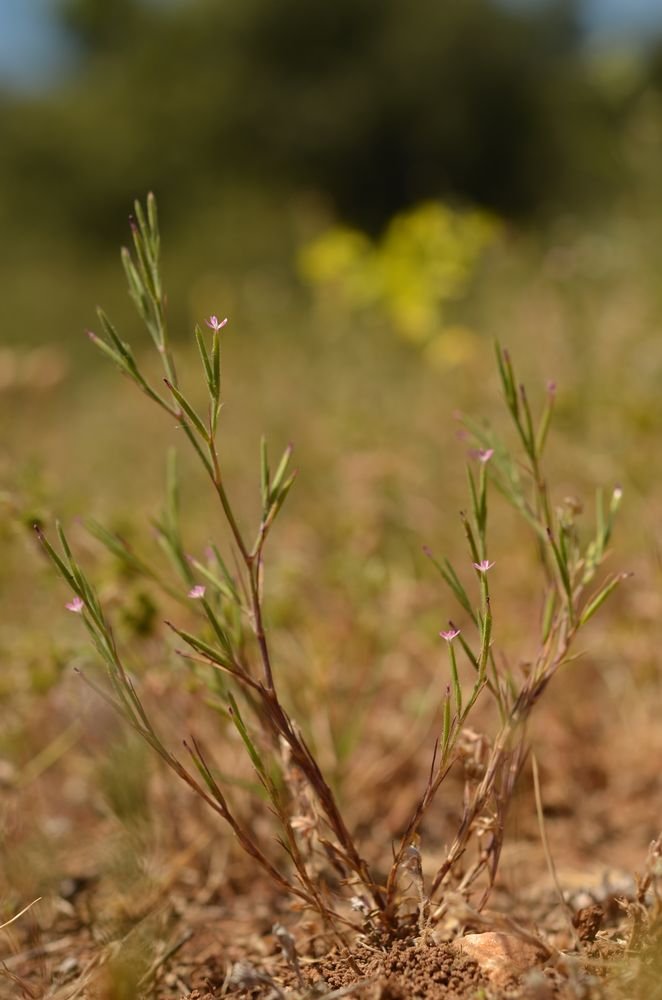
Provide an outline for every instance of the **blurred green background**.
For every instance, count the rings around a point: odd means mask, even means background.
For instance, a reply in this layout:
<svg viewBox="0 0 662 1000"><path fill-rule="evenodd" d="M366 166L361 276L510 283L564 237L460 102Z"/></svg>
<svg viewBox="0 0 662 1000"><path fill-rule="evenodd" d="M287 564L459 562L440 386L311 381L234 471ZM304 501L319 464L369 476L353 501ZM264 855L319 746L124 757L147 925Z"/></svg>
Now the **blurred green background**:
<svg viewBox="0 0 662 1000"><path fill-rule="evenodd" d="M361 502L380 525L372 548L385 558L391 545L409 559L422 534L436 532L446 544L456 529L441 519L435 502L454 510L462 501L462 448L455 443L454 409L492 414L497 396L490 345L494 336L509 345L523 372L542 388L550 377L559 382L560 477L587 487L620 480L635 499L630 531L637 551L654 554L658 491L652 459L662 426L659 392L661 368L662 41L635 4L622 33L599 31L598 5L563 0L533 3L488 0L412 0L405 11L396 0L178 2L54 0L34 6L54 33L48 53L19 42L19 5L7 5L3 48L11 54L0 95L0 476L9 550L2 575L10 604L36 619L34 582L22 569L30 543L16 540L32 518L88 514L123 520L153 508L162 480L161 445L177 439L96 354L84 334L101 302L139 352L149 348L132 315L117 260L133 199L154 189L160 205L171 330L189 363L193 324L212 312L230 315L224 449L248 517L254 512L252 461L263 429L279 444L295 439L303 475L291 506L322 538L319 565L343 578L336 550L349 534L372 537L352 505ZM337 499L365 477L363 501L350 494L344 514ZM375 469L361 459L347 472L353 455L379 455ZM3 640L11 647L22 623L14 620ZM188 497L194 511L203 502L196 485Z"/></svg>
<svg viewBox="0 0 662 1000"><path fill-rule="evenodd" d="M455 409L493 416L499 403L490 341L498 336L542 395L548 378L559 382L556 474L560 492L622 482L631 501L626 540L652 580L658 572L656 527L661 497L652 459L661 432L662 36L655 36L654 5L625 5L620 35L615 5L484 0L412 0L405 9L395 0L278 1L51 0L32 7L33 25L49 23L49 47L20 37L26 6L4 3L5 70L0 98L0 482L6 555L0 575L9 612L0 640L10 655L34 642L32 628L46 630L56 663L66 662L47 624L63 603L61 593L50 593L26 527L36 518L94 516L129 530L143 530L158 502L163 476L163 448L178 436L102 361L84 335L101 303L140 354L150 350L128 303L118 259L134 198L155 190L160 206L170 325L186 365L194 365L192 326L211 312L229 316L223 449L240 508L253 517L259 435L268 430L276 448L294 439L301 469L280 556L287 585L281 611L313 576L341 590L348 606L385 584L393 562L419 574L422 542L457 545L457 522L443 514L464 504L463 449L456 439ZM202 485L186 465L192 543L204 544L213 531ZM146 595L138 591L130 618L140 621Z"/></svg>
<svg viewBox="0 0 662 1000"><path fill-rule="evenodd" d="M4 2L6 69L0 99L0 332L0 398L4 463L56 468L66 448L56 429L93 436L122 417L98 411L107 375L82 333L95 322L95 305L102 302L126 334L135 329L117 265L117 246L128 239L127 218L134 198L154 189L160 202L172 333L189 345L193 322L212 311L231 315L246 378L259 379L260 355L278 357L279 385L268 390L283 400L258 419L294 435L303 410L285 415L297 396L286 383L288 366L301 365L297 381L311 384L319 413L326 394L346 413L385 389L365 389L365 372L390 360L402 380L454 388L457 406L475 402L482 344L501 335L539 375L565 381L564 404L575 434L617 435L609 449L634 467L638 461L631 434L658 431L660 213L662 153L662 43L654 36L654 6L625 4L620 36L615 4L599 5L570 0L508 3L495 0L413 0L406 11L394 0L192 2L65 0L35 3L31 19L50 25L50 48L30 48L18 31L29 6ZM91 481L96 455L113 466L119 455L96 448L92 471L77 467L57 476L60 491L70 478Z"/></svg>
<svg viewBox="0 0 662 1000"><path fill-rule="evenodd" d="M187 721L200 715L186 700L194 684L164 639L162 595L131 575L85 534L77 518L95 517L147 550L162 491L165 448L182 437L99 356L84 334L101 303L153 372L149 340L131 311L119 262L133 200L153 189L159 201L170 325L188 394L202 399L192 327L211 313L227 316L222 452L229 489L245 525L257 519L259 438L266 430L275 454L292 439L300 475L273 538L267 582L269 625L286 694L342 793L344 779L360 826L387 844L401 817L395 808L376 823L371 797L352 796L351 750L375 761L393 752L389 735L429 724L439 686L439 629L455 611L420 551L424 543L467 565L457 511L466 503L465 442L457 439L456 409L503 423L491 343L496 336L508 347L537 407L551 378L559 384L550 471L555 504L591 501L595 485L623 484L625 497L613 566L638 573L593 626L592 658L564 677L563 714L606 769L614 729L641 734L630 769L659 759L652 692L659 691L661 624L659 529L662 501L657 460L662 424L662 37L655 34L655 6L623 2L631 20L597 23L616 3L455 0L169 0L34 0L56 42L18 38L29 0L0 1L6 69L0 94L0 644L0 781L18 790L3 827L7 842L8 914L59 876L78 810L123 822L129 806L115 794L111 771L99 781L99 752L119 734L71 677L71 665L93 661L63 593L37 551L30 524L62 516L112 615L136 673L154 671L156 696ZM494 503L495 633L514 661L532 656L536 635L531 576L533 552ZM183 454L183 518L191 552L217 538L219 518L192 461ZM616 857L629 816L618 806L594 823ZM636 865L655 830L635 823L620 863ZM142 818L146 764L139 758L133 808ZM580 763L569 794L586 806ZM541 732L542 760L559 730ZM568 840L589 854L596 846L574 833ZM61 797L40 777L59 774ZM108 764L125 770L121 749ZM601 705L587 721L585 703Z"/></svg>
<svg viewBox="0 0 662 1000"><path fill-rule="evenodd" d="M155 190L170 250L174 328L188 318L182 294L202 268L216 270L235 291L250 275L296 295L300 290L294 261L300 244L335 220L377 236L396 214L431 199L488 210L508 223L512 236L532 236L553 245L556 224L605 228L605 217L617 212L642 224L655 214L660 163L659 127L662 86L662 44L591 43L579 1L509 4L492 0L414 0L405 17L397 0L338 0L332 6L300 0L216 2L56 0L43 8L59 32L61 68L27 90L6 85L0 99L0 195L2 294L0 324L5 344L61 343L84 325L93 300L107 296L105 272L126 232L126 219L133 197Z"/></svg>

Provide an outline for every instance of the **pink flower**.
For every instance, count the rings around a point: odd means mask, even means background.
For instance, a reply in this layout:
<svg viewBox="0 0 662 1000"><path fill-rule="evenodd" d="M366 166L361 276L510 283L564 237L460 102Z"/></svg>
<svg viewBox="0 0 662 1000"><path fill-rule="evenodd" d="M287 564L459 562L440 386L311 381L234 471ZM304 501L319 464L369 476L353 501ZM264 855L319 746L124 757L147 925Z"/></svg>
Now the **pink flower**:
<svg viewBox="0 0 662 1000"><path fill-rule="evenodd" d="M473 563L474 568L480 573L484 573L493 567L494 563L486 559L478 563Z"/></svg>
<svg viewBox="0 0 662 1000"><path fill-rule="evenodd" d="M212 314L205 322L208 327L215 331L220 331L228 322L227 317L220 321L216 315Z"/></svg>
<svg viewBox="0 0 662 1000"><path fill-rule="evenodd" d="M489 448L487 449L482 449L478 450L477 455L478 460L482 463L485 464L490 460L494 453L494 448Z"/></svg>
<svg viewBox="0 0 662 1000"><path fill-rule="evenodd" d="M65 605L66 609L74 613L81 614L83 610L84 606L84 602L79 596L75 596L72 600Z"/></svg>
<svg viewBox="0 0 662 1000"><path fill-rule="evenodd" d="M452 642L460 633L461 630L453 628L446 631L442 631L438 634L448 642Z"/></svg>
<svg viewBox="0 0 662 1000"><path fill-rule="evenodd" d="M188 593L188 597L194 599L200 599L204 598L205 593L206 589L204 585L195 585Z"/></svg>

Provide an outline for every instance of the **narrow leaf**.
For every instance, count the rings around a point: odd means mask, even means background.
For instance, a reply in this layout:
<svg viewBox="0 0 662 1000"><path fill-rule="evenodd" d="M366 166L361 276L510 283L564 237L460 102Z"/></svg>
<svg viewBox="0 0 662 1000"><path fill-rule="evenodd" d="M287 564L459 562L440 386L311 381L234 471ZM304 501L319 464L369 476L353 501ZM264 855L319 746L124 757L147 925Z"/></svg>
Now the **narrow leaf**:
<svg viewBox="0 0 662 1000"><path fill-rule="evenodd" d="M198 637L190 633L179 628L167 620L166 624L176 633L193 649L217 665L231 669L234 669L232 661L224 656L215 648Z"/></svg>
<svg viewBox="0 0 662 1000"><path fill-rule="evenodd" d="M237 703L231 692L228 692L228 699L230 703L230 709L229 713L232 721L240 736L248 753L254 768L264 785L270 793L275 790L266 766L258 750L252 740L249 734L239 710Z"/></svg>
<svg viewBox="0 0 662 1000"><path fill-rule="evenodd" d="M214 398L215 394L214 378L211 360L208 353L203 334L198 324L195 325L195 334L196 340L203 366L206 380L210 395Z"/></svg>
<svg viewBox="0 0 662 1000"><path fill-rule="evenodd" d="M557 593L555 589L550 588L544 603L542 619L541 634L541 640L544 645L547 641L550 634L555 614Z"/></svg>
<svg viewBox="0 0 662 1000"><path fill-rule="evenodd" d="M582 627L597 611L623 580L627 579L632 574L628 573L622 573L611 579L593 599L588 602L580 617L579 623Z"/></svg>
<svg viewBox="0 0 662 1000"><path fill-rule="evenodd" d="M424 548L424 552L433 564L456 597L459 603L471 618L475 625L477 622L477 617L468 596L461 583L452 565L446 558L443 564L436 559L428 548Z"/></svg>
<svg viewBox="0 0 662 1000"><path fill-rule="evenodd" d="M176 386L173 385L168 379L164 379L164 382L171 393L186 415L191 421L206 442L209 437L209 433L204 423L195 410Z"/></svg>
<svg viewBox="0 0 662 1000"><path fill-rule="evenodd" d="M270 476L268 458L266 436L262 436L260 446L261 485L261 494L263 510L266 516L270 501Z"/></svg>
<svg viewBox="0 0 662 1000"><path fill-rule="evenodd" d="M452 642L449 642L449 647L451 674L451 678L454 697L456 714L460 718L462 711L462 693L459 678L456 657Z"/></svg>
<svg viewBox="0 0 662 1000"><path fill-rule="evenodd" d="M274 497L278 492L283 482L284 478L293 449L291 444L285 448L282 456L273 478L271 486L271 493Z"/></svg>

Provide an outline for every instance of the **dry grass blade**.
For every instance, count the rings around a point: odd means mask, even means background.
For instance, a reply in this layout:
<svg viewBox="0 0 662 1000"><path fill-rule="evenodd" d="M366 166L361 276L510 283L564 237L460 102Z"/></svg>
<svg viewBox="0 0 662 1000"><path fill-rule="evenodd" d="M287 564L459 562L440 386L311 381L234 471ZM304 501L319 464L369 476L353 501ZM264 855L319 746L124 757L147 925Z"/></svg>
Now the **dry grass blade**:
<svg viewBox="0 0 662 1000"><path fill-rule="evenodd" d="M27 912L38 902L40 901L42 897L38 897L35 899L16 914L6 921L0 925L0 930L9 926L18 920Z"/></svg>
<svg viewBox="0 0 662 1000"><path fill-rule="evenodd" d="M580 947L580 940L574 923L572 910L566 900L557 875L556 866L549 845L544 819L544 814L538 767L536 756L532 754L531 759L536 809L542 845L548 869L562 909L567 918L570 933L576 948Z"/></svg>

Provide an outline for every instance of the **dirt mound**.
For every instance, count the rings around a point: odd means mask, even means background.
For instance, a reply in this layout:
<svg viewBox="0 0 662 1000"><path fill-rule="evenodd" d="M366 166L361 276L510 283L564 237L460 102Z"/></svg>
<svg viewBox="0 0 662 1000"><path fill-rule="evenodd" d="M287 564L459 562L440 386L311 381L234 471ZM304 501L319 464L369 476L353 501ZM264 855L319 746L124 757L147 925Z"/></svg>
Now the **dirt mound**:
<svg viewBox="0 0 662 1000"><path fill-rule="evenodd" d="M378 997L382 1000L408 1000L415 997L424 1000L460 1000L487 983L475 962L461 955L448 944L437 944L431 939L418 939L414 941L397 940L384 949L363 942L352 954L354 969L346 956L330 955L318 968L322 979L333 989L347 987L361 979L366 979L363 995L367 997Z"/></svg>

